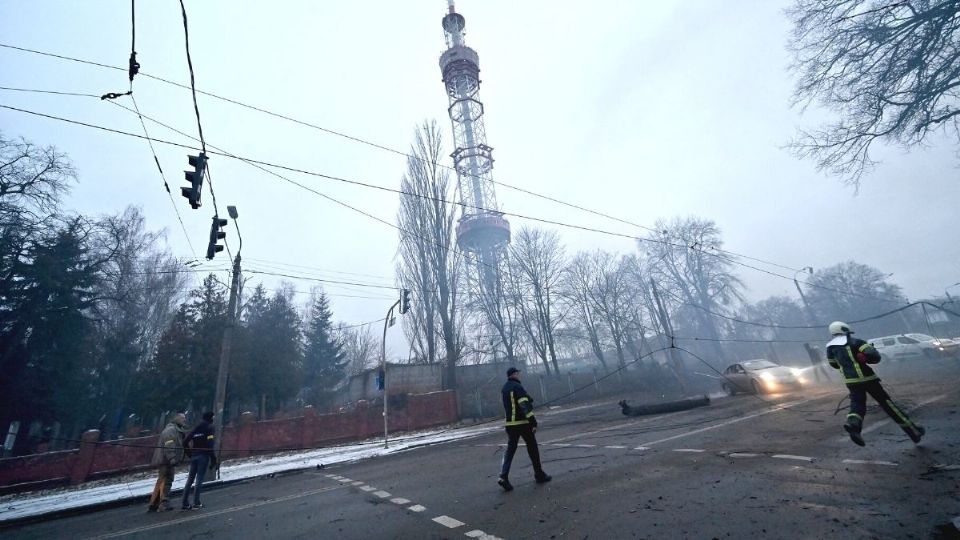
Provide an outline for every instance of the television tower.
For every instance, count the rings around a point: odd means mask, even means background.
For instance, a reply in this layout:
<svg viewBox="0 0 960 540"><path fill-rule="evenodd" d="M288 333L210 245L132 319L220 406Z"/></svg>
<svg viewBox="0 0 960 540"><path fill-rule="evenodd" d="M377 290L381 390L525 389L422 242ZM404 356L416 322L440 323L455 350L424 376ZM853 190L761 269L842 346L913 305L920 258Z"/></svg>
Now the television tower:
<svg viewBox="0 0 960 540"><path fill-rule="evenodd" d="M483 118L484 107L479 98L479 57L476 51L464 44L465 18L455 11L454 0L448 0L448 12L442 19L447 48L440 57L439 62L449 103L448 112L452 125L455 150L451 155L458 178L462 214L456 229L457 243L460 248L474 255L477 260L476 270L483 295L488 296L499 291L498 261L500 252L510 241L511 234L509 222L504 218L497 205L492 178L493 159L491 147L487 145Z"/></svg>

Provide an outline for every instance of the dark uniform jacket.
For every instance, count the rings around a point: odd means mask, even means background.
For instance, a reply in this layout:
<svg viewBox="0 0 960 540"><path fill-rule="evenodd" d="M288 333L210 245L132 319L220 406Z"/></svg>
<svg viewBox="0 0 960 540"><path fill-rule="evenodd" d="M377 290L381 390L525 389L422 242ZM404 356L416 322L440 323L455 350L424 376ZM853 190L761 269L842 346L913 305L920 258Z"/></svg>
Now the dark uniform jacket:
<svg viewBox="0 0 960 540"><path fill-rule="evenodd" d="M505 412L505 416L506 426L511 426L529 424L536 426L537 423L533 413L533 401L527 393L520 382L512 379L508 379L502 389L502 399Z"/></svg>
<svg viewBox="0 0 960 540"><path fill-rule="evenodd" d="M829 365L842 373L845 383L849 385L863 383L880 379L868 364L880 363L881 355L871 344L866 341L849 336L837 336L827 344L827 356Z"/></svg>
<svg viewBox="0 0 960 540"><path fill-rule="evenodd" d="M205 454L213 457L214 442L215 438L213 425L209 422L205 421L201 421L186 437L185 444L192 448L191 455L195 456Z"/></svg>

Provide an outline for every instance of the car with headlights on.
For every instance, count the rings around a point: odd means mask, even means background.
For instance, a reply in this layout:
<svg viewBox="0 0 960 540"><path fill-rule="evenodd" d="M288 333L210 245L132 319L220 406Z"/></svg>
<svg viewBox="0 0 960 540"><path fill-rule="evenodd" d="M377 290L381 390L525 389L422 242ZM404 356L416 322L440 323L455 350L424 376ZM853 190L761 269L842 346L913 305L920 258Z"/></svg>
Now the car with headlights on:
<svg viewBox="0 0 960 540"><path fill-rule="evenodd" d="M803 369L786 367L765 359L754 359L733 364L724 369L722 387L729 396L738 393L752 393L756 394L781 392L787 390L795 390L800 388L807 382Z"/></svg>

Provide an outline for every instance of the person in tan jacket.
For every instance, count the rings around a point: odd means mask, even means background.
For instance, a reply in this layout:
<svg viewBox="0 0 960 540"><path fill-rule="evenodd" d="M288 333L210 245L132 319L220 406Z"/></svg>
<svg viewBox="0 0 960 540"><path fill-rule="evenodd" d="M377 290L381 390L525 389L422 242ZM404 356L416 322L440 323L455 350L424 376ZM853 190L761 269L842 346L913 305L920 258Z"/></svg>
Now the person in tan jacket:
<svg viewBox="0 0 960 540"><path fill-rule="evenodd" d="M154 512L172 510L173 508L169 503L169 494L173 483L176 465L182 461L184 456L183 438L185 431L184 426L187 420L183 413L176 413L161 433L150 464L158 467L158 478L151 496L147 512Z"/></svg>

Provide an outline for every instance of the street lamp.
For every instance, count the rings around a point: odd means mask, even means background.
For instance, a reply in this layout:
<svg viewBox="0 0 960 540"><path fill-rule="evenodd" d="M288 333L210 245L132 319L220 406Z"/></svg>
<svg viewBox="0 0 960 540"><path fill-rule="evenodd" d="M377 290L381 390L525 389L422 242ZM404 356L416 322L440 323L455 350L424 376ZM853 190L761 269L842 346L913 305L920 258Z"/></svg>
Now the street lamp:
<svg viewBox="0 0 960 540"><path fill-rule="evenodd" d="M808 323L812 326L816 324L815 318L799 283L797 277L798 274L805 272L812 276L814 271L814 269L810 266L806 266L796 271L793 278L793 281L802 301L808 319Z"/></svg>

